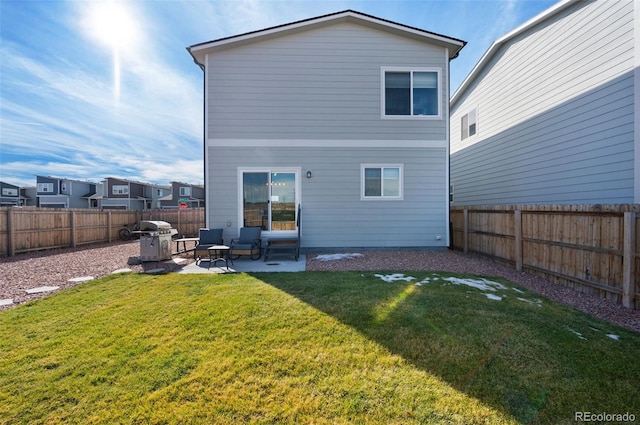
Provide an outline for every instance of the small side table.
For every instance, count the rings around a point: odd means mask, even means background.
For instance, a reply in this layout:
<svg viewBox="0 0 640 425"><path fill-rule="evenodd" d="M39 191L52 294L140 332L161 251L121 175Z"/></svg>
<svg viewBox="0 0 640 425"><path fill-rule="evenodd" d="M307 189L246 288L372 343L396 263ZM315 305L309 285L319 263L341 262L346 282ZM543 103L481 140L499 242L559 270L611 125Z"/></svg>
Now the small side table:
<svg viewBox="0 0 640 425"><path fill-rule="evenodd" d="M211 265L216 263L218 261L224 261L228 271L229 269L228 263L229 259L229 253L230 247L225 245L213 245L207 249L209 255L209 259L208 270Z"/></svg>

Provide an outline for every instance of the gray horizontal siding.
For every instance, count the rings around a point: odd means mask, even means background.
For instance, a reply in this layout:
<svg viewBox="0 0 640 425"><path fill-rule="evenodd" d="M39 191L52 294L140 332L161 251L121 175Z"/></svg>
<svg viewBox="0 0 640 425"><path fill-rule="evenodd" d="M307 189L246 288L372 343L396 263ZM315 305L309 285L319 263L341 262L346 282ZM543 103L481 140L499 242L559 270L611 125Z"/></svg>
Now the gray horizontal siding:
<svg viewBox="0 0 640 425"><path fill-rule="evenodd" d="M487 138L472 146L451 155L451 180L455 187L455 204L520 203L621 203L633 202L634 186L634 144L633 79L630 73L545 112L505 131Z"/></svg>
<svg viewBox="0 0 640 425"><path fill-rule="evenodd" d="M520 35L502 48L470 87L451 108L451 180L455 188L454 204L563 203L625 203L634 201L634 99L637 95L633 74L633 11L631 2L578 2L550 20ZM473 108L478 108L478 134L460 141L460 117Z"/></svg>
<svg viewBox="0 0 640 425"><path fill-rule="evenodd" d="M268 148L231 148L217 147L209 149L209 186L212 196L209 206L209 225L225 227L228 221L233 225L226 230L225 239L237 236L238 197L237 167L302 167L301 193L303 206L302 243L303 247L345 248L350 247L418 247L445 246L447 229L446 218L446 153L444 149L378 148L365 151L355 148ZM404 201L360 201L360 163L402 163L404 167ZM311 170L314 175L310 180L305 177L306 170ZM442 236L442 241L436 241L436 235Z"/></svg>
<svg viewBox="0 0 640 425"><path fill-rule="evenodd" d="M376 138L390 139L442 140L446 127L445 117L440 120L381 120L381 66L433 67L442 68L442 79L446 78L446 57L443 49L355 24L344 23L220 51L210 57L208 63L208 134L209 138L350 139ZM447 84L441 80L442 112L448 99Z"/></svg>

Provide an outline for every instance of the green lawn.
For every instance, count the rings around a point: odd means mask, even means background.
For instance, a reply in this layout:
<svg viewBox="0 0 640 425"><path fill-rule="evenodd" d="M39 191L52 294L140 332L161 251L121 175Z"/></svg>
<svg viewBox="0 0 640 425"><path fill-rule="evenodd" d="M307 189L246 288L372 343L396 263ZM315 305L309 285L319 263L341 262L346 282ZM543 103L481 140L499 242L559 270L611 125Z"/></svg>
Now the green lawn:
<svg viewBox="0 0 640 425"><path fill-rule="evenodd" d="M91 423L311 423L315 424L542 423L547 424L574 423L575 412L631 413L640 419L640 335L543 299L504 280L492 279L505 286L491 291L444 280L452 274L423 272L405 273L416 279L385 282L386 272L306 272L220 275L116 275L90 282L41 300L0 313L0 424Z"/></svg>

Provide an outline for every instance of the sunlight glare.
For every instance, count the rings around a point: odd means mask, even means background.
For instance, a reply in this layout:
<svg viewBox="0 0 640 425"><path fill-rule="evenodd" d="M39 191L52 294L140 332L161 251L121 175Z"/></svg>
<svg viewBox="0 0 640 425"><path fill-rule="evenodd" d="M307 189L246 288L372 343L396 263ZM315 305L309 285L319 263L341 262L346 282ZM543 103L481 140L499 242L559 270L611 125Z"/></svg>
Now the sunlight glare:
<svg viewBox="0 0 640 425"><path fill-rule="evenodd" d="M121 2L103 1L104 2L93 3L87 23L87 28L94 37L100 41L114 48L122 48L133 42L137 35L137 25L130 10L126 8L125 4Z"/></svg>
<svg viewBox="0 0 640 425"><path fill-rule="evenodd" d="M111 47L113 56L113 92L115 101L119 102L120 98L121 84L121 53L128 48L133 48L137 39L139 38L139 26L134 18L133 12L124 2L120 1L105 0L97 2L91 2L83 23L86 32L92 37L101 43Z"/></svg>

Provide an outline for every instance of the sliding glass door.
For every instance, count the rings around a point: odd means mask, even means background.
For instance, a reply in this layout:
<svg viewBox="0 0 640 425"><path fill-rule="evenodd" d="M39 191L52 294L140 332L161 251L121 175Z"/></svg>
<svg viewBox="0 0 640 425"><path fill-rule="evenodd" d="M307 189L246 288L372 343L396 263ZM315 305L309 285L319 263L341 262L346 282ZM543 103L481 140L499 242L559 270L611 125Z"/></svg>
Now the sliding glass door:
<svg viewBox="0 0 640 425"><path fill-rule="evenodd" d="M296 231L296 207L299 197L299 170L241 170L242 194L241 214L243 227L259 226L265 231Z"/></svg>

